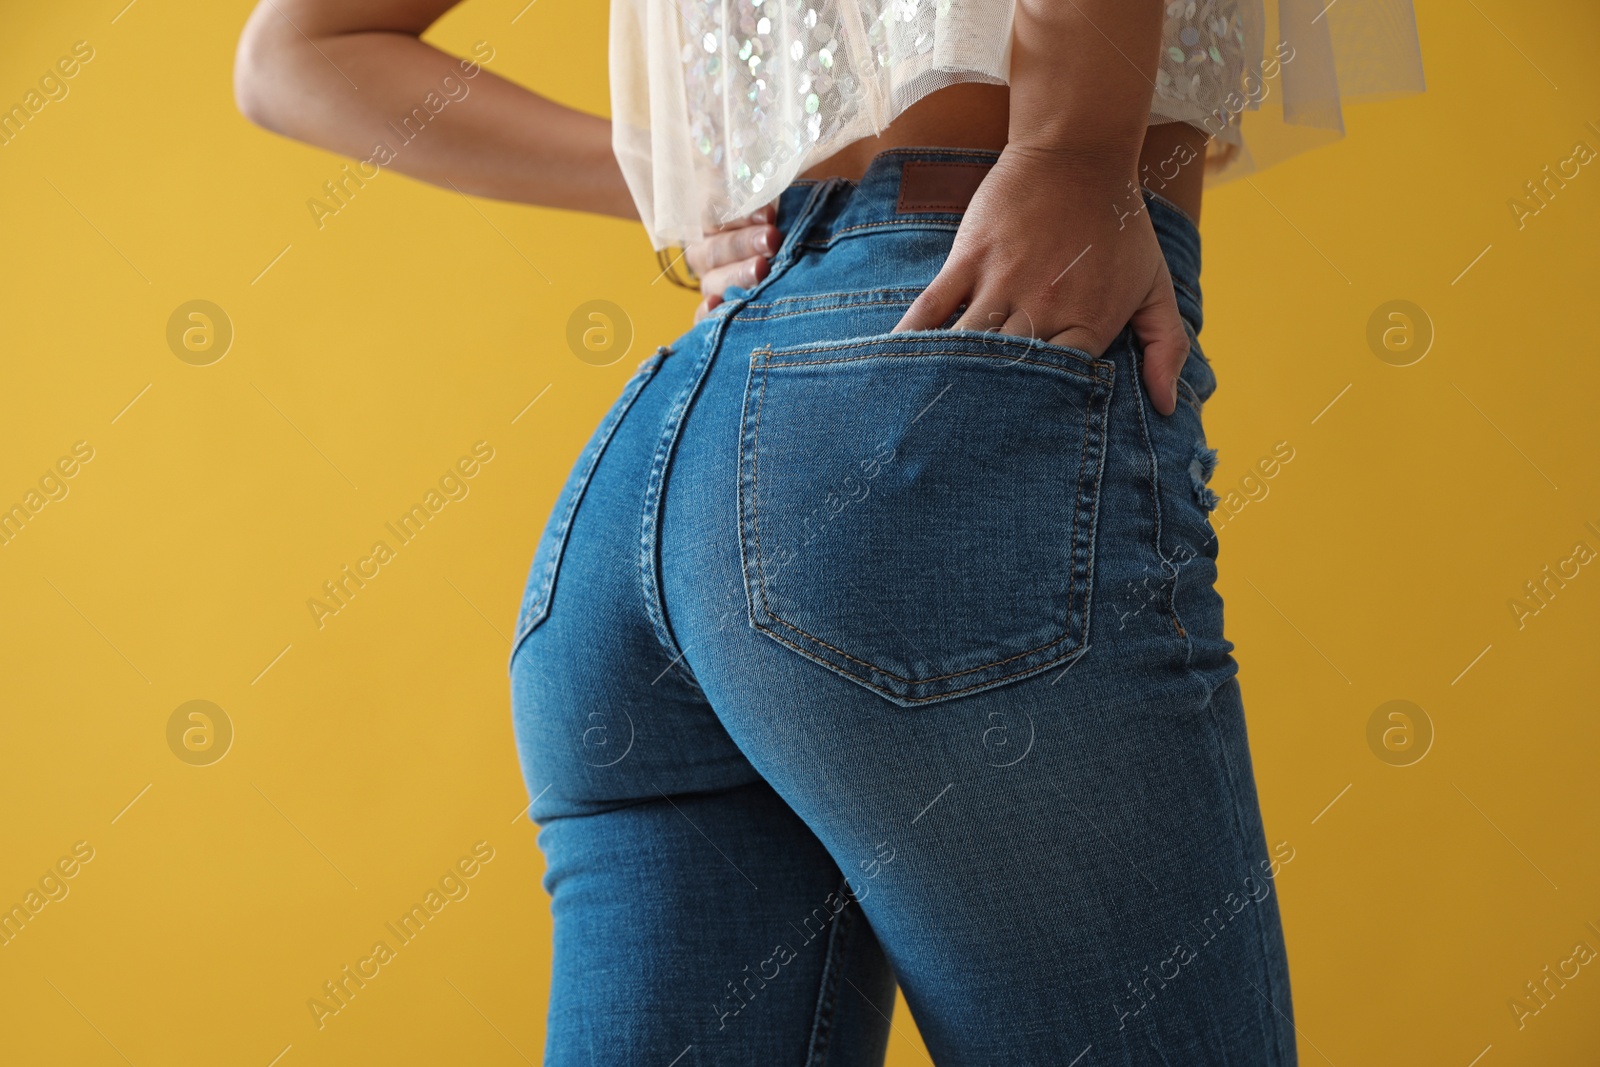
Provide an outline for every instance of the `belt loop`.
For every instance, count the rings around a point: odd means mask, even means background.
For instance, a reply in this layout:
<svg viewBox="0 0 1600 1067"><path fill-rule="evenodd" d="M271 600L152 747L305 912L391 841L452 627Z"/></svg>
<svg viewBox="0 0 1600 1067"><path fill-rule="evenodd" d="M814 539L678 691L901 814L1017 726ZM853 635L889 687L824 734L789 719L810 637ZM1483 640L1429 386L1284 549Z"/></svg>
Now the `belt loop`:
<svg viewBox="0 0 1600 1067"><path fill-rule="evenodd" d="M843 183L842 178L830 177L814 185L807 199L797 214L794 222L773 259L771 266L774 274L781 267L787 267L798 255L798 248L806 239L814 219L820 208L830 197L833 190Z"/></svg>

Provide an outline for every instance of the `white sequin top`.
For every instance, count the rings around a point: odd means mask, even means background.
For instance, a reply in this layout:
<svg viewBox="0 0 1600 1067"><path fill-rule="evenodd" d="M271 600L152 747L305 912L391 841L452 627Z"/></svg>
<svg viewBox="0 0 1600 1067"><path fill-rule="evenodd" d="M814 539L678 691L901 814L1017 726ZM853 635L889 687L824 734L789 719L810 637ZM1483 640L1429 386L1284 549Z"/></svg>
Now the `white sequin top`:
<svg viewBox="0 0 1600 1067"><path fill-rule="evenodd" d="M610 66L614 149L655 248L689 243L714 224L744 215L771 201L799 173L858 139L875 135L921 96L956 82L1007 83L1014 0L612 0ZM1423 79L1412 0L1276 0L1273 13L1265 0L1168 0L1149 122L1187 121L1209 132L1207 180L1260 168L1311 145L1342 136L1341 100L1422 91Z"/></svg>

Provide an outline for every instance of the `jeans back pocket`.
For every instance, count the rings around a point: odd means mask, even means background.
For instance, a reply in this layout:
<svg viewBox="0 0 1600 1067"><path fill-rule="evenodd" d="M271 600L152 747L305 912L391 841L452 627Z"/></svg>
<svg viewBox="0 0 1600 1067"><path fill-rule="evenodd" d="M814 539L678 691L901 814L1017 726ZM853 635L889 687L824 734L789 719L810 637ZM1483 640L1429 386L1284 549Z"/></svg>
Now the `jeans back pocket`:
<svg viewBox="0 0 1600 1067"><path fill-rule="evenodd" d="M579 455L569 476L558 496L542 534L531 565L516 624L510 657L513 661L524 640L548 615L554 593L560 561L574 517L594 472L612 437L639 394L651 379L670 349L663 346L640 364Z"/></svg>
<svg viewBox="0 0 1600 1067"><path fill-rule="evenodd" d="M739 496L741 550L751 624L769 637L904 706L946 699L1037 673L1076 654L1086 642L1096 516L1114 371L1111 362L1071 349L993 333L940 329L752 352L743 412Z"/></svg>

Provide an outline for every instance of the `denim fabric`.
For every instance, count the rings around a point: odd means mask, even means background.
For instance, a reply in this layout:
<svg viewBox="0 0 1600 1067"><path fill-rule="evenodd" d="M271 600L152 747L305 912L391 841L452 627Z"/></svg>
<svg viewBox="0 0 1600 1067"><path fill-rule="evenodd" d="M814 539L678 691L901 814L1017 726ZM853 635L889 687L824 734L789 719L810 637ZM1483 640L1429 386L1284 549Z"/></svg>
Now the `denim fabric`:
<svg viewBox="0 0 1600 1067"><path fill-rule="evenodd" d="M513 718L555 917L547 1063L849 1067L882 1063L897 980L938 1065L1294 1065L1294 1029L1274 876L1295 856L1290 841L1268 846L1259 814L1232 647L1224 637L1201 410L1216 381L1197 345L1184 368L1176 414L1155 413L1139 381L1140 347L1126 331L1104 355L971 330L888 333L947 257L960 214L896 210L906 160L992 161L992 154L915 149L880 155L860 182L799 183L782 193L777 224L785 237L768 278L644 361L579 457L535 554L511 655ZM1201 328L1198 231L1175 207L1146 198L1191 334Z"/></svg>

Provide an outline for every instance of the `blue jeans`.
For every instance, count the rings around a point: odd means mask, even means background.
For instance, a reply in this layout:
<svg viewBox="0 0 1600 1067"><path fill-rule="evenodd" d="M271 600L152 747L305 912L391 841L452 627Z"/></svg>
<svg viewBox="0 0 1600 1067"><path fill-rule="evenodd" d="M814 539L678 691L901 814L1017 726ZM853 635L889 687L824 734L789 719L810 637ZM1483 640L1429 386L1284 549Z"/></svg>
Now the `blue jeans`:
<svg viewBox="0 0 1600 1067"><path fill-rule="evenodd" d="M555 918L546 1065L849 1067L882 1063L898 981L936 1063L947 1065L1294 1065L1295 1051L1285 955L1273 881L1294 846L1264 840L1231 645L1223 636L1201 409L1216 381L1197 345L1184 366L1176 414L1155 413L1139 381L1140 348L1127 331L1102 355L981 331L888 332L945 261L962 215L899 196L907 165L991 163L993 153L916 149L881 154L860 182L797 183L778 202L782 245L767 278L643 362L578 459L535 552L511 659L514 724ZM1190 333L1201 327L1198 231L1175 207L1146 197Z"/></svg>

